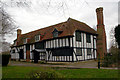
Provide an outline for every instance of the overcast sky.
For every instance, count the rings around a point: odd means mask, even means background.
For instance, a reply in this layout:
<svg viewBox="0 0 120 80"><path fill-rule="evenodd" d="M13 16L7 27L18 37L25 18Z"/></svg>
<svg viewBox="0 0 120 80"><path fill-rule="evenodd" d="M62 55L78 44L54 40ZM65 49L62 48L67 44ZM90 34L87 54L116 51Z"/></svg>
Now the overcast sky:
<svg viewBox="0 0 120 80"><path fill-rule="evenodd" d="M80 21L85 23L89 25L90 27L95 28L97 24L96 12L96 8L101 7L103 7L104 23L106 32L107 40L107 46L109 49L110 45L110 30L115 27L118 23L118 1L120 0L105 0L107 1L99 0L22 0L24 1L28 1L26 2L30 4L29 8L28 6L22 7L16 7L15 3L12 3L11 2L7 0L7 1L10 5L12 4L12 6L7 7L6 10L12 17L16 22L16 25L20 27L18 28L22 30L22 33L25 33L42 28L52 25L62 22L66 21L69 17ZM16 33L9 37L7 37L7 41L11 43L13 43L13 40L16 39ZM18 0L14 0L12 1L16 1Z"/></svg>

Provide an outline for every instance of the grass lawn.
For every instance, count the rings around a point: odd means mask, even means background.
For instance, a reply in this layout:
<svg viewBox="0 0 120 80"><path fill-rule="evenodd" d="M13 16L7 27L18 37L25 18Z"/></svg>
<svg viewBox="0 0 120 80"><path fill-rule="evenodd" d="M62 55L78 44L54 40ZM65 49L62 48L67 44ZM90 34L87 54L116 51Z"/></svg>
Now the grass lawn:
<svg viewBox="0 0 120 80"><path fill-rule="evenodd" d="M118 78L118 70L111 70L109 69L110 70L106 69L87 69L83 68L79 69L74 69L60 68L57 69L56 67L54 70L62 75L63 75L67 78ZM46 67L48 68L44 67L31 67L17 66L9 66L7 67L3 67L2 70L2 74L3 72L2 77L5 78L25 78L27 74L29 74L31 71L36 70L41 70L39 71L44 70L49 70L49 71L53 69Z"/></svg>
<svg viewBox="0 0 120 80"><path fill-rule="evenodd" d="M58 72L64 75L69 78L118 78L118 70L112 70L108 69L110 70L106 69L90 69L86 68L82 68L80 69L71 69L63 70L59 70Z"/></svg>

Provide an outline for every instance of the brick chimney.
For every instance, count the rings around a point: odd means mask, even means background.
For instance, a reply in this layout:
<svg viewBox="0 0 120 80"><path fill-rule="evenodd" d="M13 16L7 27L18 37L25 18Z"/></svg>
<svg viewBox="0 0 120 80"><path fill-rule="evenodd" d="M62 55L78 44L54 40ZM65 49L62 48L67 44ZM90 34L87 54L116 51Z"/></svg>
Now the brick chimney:
<svg viewBox="0 0 120 80"><path fill-rule="evenodd" d="M100 58L103 58L104 56L107 52L106 39L106 34L104 26L103 13L103 9L104 8L100 7L96 9L97 19L97 35L98 33L97 40L97 58L99 54Z"/></svg>
<svg viewBox="0 0 120 80"><path fill-rule="evenodd" d="M17 29L17 40L21 34L22 30L21 29Z"/></svg>

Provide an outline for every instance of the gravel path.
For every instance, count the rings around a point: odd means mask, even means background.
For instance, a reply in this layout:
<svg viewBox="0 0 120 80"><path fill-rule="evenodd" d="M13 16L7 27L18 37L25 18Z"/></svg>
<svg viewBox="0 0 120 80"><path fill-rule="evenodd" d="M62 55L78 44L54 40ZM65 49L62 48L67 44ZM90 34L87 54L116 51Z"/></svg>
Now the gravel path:
<svg viewBox="0 0 120 80"><path fill-rule="evenodd" d="M76 69L79 68L97 68L95 69L99 68L97 66L97 61L91 60L87 61L83 61L77 62L47 62L47 64L34 63L26 62L12 61L9 62L9 65L14 66L33 66L42 67L40 66L47 67L64 67ZM116 68L109 68L101 67L101 69L118 69Z"/></svg>

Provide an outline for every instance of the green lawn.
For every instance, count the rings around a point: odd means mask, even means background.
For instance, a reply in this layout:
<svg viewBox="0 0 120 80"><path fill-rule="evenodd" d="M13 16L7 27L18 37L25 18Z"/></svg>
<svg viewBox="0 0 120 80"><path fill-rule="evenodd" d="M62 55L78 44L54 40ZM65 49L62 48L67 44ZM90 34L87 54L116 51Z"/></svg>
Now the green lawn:
<svg viewBox="0 0 120 80"><path fill-rule="evenodd" d="M84 68L80 69L75 69L69 70L71 69L65 70L59 70L58 72L64 75L69 78L118 78L118 70L114 70L102 69L89 69Z"/></svg>
<svg viewBox="0 0 120 80"><path fill-rule="evenodd" d="M58 68L54 69L54 70L62 75L63 75L67 78L117 78L118 76L118 70L114 70L102 69L87 69L83 68L79 69L67 69L63 68L65 69L61 68L56 69ZM25 78L27 74L29 74L31 71L36 70L41 70L39 71L44 70L50 70L48 71L52 70L51 68L39 67L31 67L17 66L10 66L6 67L3 67L2 70L2 74L3 72L2 77L5 78Z"/></svg>

